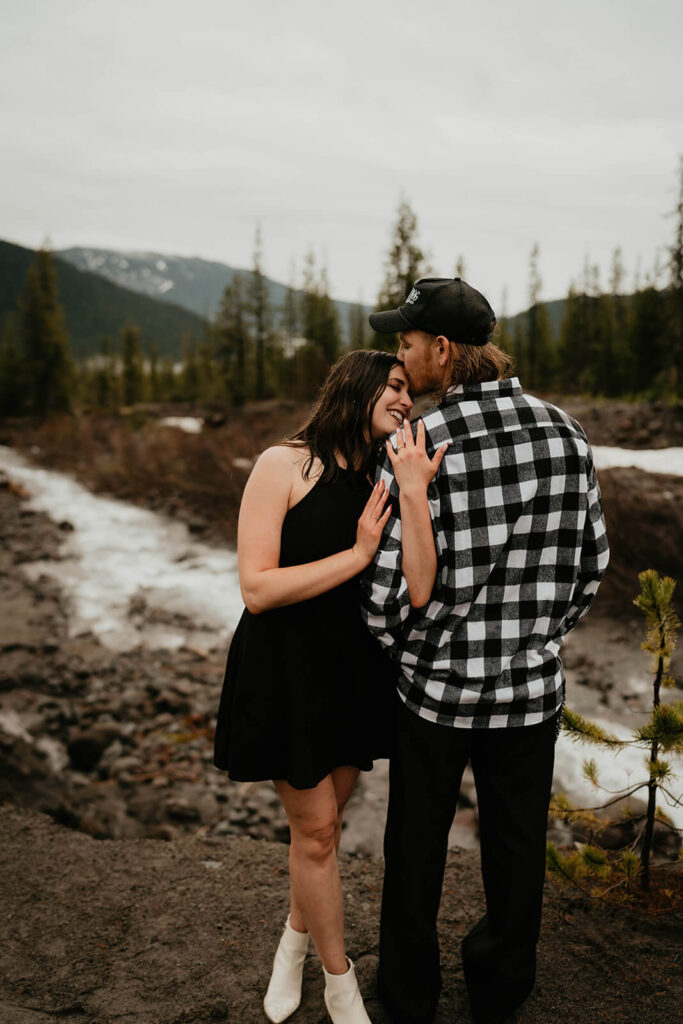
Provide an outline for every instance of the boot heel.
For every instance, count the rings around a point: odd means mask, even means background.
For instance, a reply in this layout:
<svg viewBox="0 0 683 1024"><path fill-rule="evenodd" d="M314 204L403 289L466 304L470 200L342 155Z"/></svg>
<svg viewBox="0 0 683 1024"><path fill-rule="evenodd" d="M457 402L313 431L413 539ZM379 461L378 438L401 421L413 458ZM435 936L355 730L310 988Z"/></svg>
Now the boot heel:
<svg viewBox="0 0 683 1024"><path fill-rule="evenodd" d="M300 933L291 928L289 916L274 959L272 974L263 1004L265 1014L273 1024L280 1024L293 1014L299 1006L301 999L302 977L304 961L308 950L309 938L308 933Z"/></svg>
<svg viewBox="0 0 683 1024"><path fill-rule="evenodd" d="M348 970L344 975L331 975L322 967L325 979L324 1002L330 1024L372 1024L365 1009L358 985L353 962L347 956Z"/></svg>

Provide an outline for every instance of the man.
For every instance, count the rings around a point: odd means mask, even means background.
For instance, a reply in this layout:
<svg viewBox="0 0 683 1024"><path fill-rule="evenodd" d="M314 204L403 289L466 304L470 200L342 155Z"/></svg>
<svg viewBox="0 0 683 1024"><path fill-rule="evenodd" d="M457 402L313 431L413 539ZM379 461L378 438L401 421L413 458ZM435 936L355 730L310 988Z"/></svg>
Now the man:
<svg viewBox="0 0 683 1024"><path fill-rule="evenodd" d="M545 865L545 837L556 739L564 698L564 680L559 651L566 634L588 609L609 560L605 529L590 448L580 425L562 411L523 392L517 378L507 379L512 361L491 340L496 318L485 296L458 279L420 279L400 308L369 317L375 331L400 334L399 354L414 395L436 394L438 405L423 417L428 455L450 441L440 467L427 489L437 558L436 578L427 605L412 608L401 564L401 516L391 458L380 470L395 499L381 547L364 583L367 625L400 665L396 751L391 763L378 979L380 994L398 1024L426 1024L434 1018L441 982L436 920L441 894L448 839L464 768L470 760L477 789L486 913L462 943L465 976L475 1024L499 1024L528 996L534 984Z"/></svg>

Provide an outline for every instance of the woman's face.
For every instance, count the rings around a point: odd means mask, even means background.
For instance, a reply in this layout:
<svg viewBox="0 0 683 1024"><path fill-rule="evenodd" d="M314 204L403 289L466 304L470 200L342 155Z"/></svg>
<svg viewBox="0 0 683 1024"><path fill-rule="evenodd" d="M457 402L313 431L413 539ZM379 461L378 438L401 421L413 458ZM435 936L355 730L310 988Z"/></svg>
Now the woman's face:
<svg viewBox="0 0 683 1024"><path fill-rule="evenodd" d="M408 389L408 383L406 375L401 365L396 363L390 371L386 386L376 403L373 410L370 422L371 440L382 440L402 425L403 419L407 417L413 405Z"/></svg>

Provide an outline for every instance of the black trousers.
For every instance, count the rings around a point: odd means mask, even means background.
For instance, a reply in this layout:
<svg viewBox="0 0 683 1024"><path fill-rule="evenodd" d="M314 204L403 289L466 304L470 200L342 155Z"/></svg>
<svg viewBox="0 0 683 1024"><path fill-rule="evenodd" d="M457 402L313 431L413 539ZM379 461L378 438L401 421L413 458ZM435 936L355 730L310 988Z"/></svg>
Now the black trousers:
<svg viewBox="0 0 683 1024"><path fill-rule="evenodd" d="M536 949L541 920L547 819L554 760L556 717L539 725L517 728L461 729L433 724L418 717L400 701L397 717L397 741L390 768L390 795L384 847L385 871L382 905L378 983L380 995L397 1024L428 1024L433 1018L442 986L437 927L449 832L466 763L471 761L478 797L482 871L487 912L462 942L463 963L473 1017L477 1024L497 1024L525 1000L535 983Z"/></svg>

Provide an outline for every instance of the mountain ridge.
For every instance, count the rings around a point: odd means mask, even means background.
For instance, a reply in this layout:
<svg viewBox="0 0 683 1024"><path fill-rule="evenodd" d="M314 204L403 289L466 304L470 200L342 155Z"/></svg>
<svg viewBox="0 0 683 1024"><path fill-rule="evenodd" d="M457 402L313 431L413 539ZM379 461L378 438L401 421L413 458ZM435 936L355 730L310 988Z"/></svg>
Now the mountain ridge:
<svg viewBox="0 0 683 1024"><path fill-rule="evenodd" d="M163 303L139 292L121 287L101 275L79 269L53 252L60 302L64 308L66 325L73 353L78 359L97 354L103 337L117 339L125 324L135 324L140 329L144 348L154 341L159 355L177 358L181 352L183 336L203 337L207 327L207 320L176 304ZM0 239L0 322L15 313L28 270L36 258L36 250Z"/></svg>
<svg viewBox="0 0 683 1024"><path fill-rule="evenodd" d="M196 256L185 256L149 251L141 252L116 250L94 247L75 246L57 251L58 256L80 269L98 274L119 285L152 297L161 302L172 302L206 319L216 316L224 290L239 272L246 280L252 276L252 270ZM357 304L345 300L332 298L338 313L341 337L347 343L350 337L349 316L351 308ZM288 286L264 274L268 289L268 297L272 307L277 310L283 306ZM365 314L372 312L372 307L363 305ZM295 288L295 293L300 295L302 290Z"/></svg>

